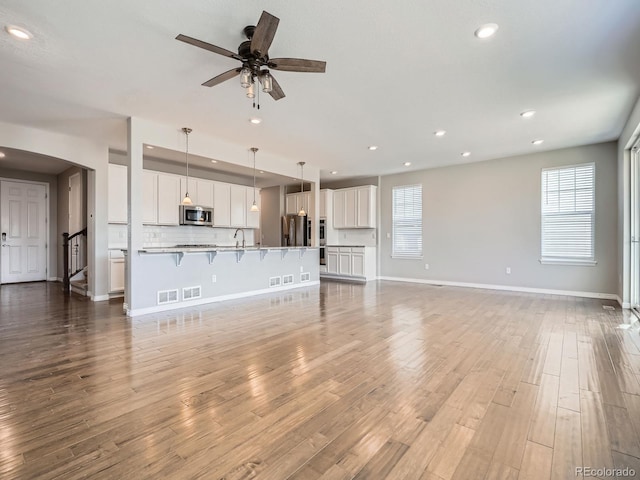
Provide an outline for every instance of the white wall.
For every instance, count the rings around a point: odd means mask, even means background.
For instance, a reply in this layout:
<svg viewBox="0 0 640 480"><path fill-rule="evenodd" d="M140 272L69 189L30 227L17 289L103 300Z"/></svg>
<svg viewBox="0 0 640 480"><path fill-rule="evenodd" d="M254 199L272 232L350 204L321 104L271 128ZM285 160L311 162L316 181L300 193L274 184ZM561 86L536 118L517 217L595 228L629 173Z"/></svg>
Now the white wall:
<svg viewBox="0 0 640 480"><path fill-rule="evenodd" d="M380 276L537 289L613 295L617 292L617 250L616 183L617 167L615 142L611 142L528 155L381 177L380 189L381 230L380 235ZM596 267L547 265L540 264L540 174L541 168L595 162L596 166L596 205L595 250L597 263ZM391 240L385 237L391 230L391 191L395 185L423 184L423 220L424 258L420 260L391 259ZM506 266L511 268L511 275L506 275ZM425 271L425 263L431 266Z"/></svg>
<svg viewBox="0 0 640 480"><path fill-rule="evenodd" d="M93 299L108 299L108 290L107 225L107 188L108 146L85 139L43 130L6 123L0 123L0 145L58 158L89 169L87 189L88 193L88 203L87 207L88 219L88 235L89 239L88 252L89 267L92 273L88 279L89 293ZM49 228L56 229L58 221Z"/></svg>

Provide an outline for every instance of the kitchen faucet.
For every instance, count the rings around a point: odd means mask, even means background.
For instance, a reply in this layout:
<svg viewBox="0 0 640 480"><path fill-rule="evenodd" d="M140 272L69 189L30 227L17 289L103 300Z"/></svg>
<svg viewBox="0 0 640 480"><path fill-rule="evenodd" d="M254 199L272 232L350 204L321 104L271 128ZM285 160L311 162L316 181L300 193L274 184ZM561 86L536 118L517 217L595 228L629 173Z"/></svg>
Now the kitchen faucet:
<svg viewBox="0 0 640 480"><path fill-rule="evenodd" d="M246 247L245 238L245 233L243 228L237 228L234 234L233 238L237 238L238 231L241 231L242 233L242 248L244 248ZM239 246L238 240L236 240L236 248L240 247Z"/></svg>

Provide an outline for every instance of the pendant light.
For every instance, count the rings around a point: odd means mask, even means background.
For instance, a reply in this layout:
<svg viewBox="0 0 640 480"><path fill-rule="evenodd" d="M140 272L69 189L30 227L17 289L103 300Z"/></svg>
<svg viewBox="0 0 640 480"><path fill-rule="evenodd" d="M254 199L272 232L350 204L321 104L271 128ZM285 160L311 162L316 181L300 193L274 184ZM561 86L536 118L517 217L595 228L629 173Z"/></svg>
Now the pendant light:
<svg viewBox="0 0 640 480"><path fill-rule="evenodd" d="M254 195L253 203L250 209L250 212L259 212L259 209L256 202L256 153L258 149L259 148L253 147L250 149L253 153L253 197Z"/></svg>
<svg viewBox="0 0 640 480"><path fill-rule="evenodd" d="M303 169L305 162L298 162L298 163L301 167L301 193L304 193ZM305 210L304 209L304 201L302 201L301 207L298 213L298 216L306 216L307 214ZM304 196L301 197L304 198Z"/></svg>
<svg viewBox="0 0 640 480"><path fill-rule="evenodd" d="M185 153L186 165L186 189L185 196L182 201L182 205L192 205L193 203L189 196L188 189L189 174L188 151L189 151L188 144L188 137L192 130L193 129L185 127L181 129L184 133L186 138L186 149Z"/></svg>

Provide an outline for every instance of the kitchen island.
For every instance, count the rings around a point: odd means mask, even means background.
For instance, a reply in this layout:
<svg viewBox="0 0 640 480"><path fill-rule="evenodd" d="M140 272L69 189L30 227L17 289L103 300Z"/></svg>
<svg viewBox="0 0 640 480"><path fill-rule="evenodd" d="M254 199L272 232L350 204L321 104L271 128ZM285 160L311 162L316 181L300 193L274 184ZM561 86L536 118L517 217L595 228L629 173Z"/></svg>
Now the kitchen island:
<svg viewBox="0 0 640 480"><path fill-rule="evenodd" d="M134 308L124 305L127 315L134 316L213 302L239 298L282 290L319 284L319 252L317 247L238 247L195 246L191 247L166 247L144 248L136 251L135 267L133 286L126 285L125 289L131 288Z"/></svg>

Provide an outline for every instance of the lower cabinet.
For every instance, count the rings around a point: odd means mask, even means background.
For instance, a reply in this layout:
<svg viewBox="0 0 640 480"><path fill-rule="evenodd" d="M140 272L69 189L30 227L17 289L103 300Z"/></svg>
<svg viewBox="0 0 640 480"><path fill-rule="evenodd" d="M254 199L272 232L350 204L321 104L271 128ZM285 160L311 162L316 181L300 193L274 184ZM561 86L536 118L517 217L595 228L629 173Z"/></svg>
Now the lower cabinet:
<svg viewBox="0 0 640 480"><path fill-rule="evenodd" d="M358 246L354 247L340 246L328 246L326 249L326 272L320 272L329 277L334 277L349 278L361 280L371 280L376 278L376 247L364 247Z"/></svg>
<svg viewBox="0 0 640 480"><path fill-rule="evenodd" d="M125 260L122 251L118 250L111 250L109 253L109 293L119 293L124 292L125 284Z"/></svg>

